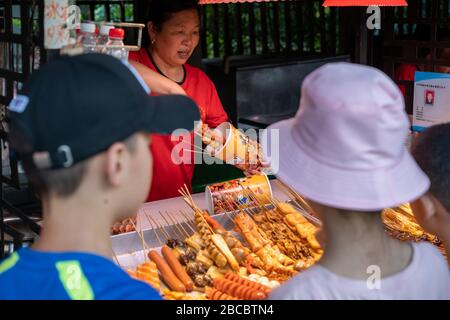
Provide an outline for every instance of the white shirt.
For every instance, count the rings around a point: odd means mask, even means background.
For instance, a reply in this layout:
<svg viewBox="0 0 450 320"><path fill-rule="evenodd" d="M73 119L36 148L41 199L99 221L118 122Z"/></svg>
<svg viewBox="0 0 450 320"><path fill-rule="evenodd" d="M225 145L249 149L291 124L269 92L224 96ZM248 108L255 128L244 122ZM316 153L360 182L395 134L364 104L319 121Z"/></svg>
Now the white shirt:
<svg viewBox="0 0 450 320"><path fill-rule="evenodd" d="M413 258L409 265L402 271L394 275L379 280L379 289L375 288L377 283L373 281L373 273L368 274L369 281L357 280L340 276L317 264L306 271L300 273L273 291L269 298L275 300L314 300L377 299L393 300L398 299L450 299L450 274L447 263L438 249L428 243L413 244Z"/></svg>

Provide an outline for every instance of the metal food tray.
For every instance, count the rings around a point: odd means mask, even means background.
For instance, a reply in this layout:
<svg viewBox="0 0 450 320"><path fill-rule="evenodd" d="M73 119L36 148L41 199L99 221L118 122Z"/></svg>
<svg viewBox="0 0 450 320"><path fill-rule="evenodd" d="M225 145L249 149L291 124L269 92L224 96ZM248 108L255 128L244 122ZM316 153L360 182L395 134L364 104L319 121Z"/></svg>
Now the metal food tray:
<svg viewBox="0 0 450 320"><path fill-rule="evenodd" d="M147 258L144 255L143 241L136 231L125 233L111 236L112 242L112 248L121 268L126 269L131 268L135 268L140 264L144 263ZM164 225L160 223L160 227L153 229L149 228L142 231L143 237L147 246L145 250L147 252L149 248L160 252L162 243L161 242L166 240L164 236L167 233L170 237L179 238L179 233L174 224ZM229 217L238 213L238 211L232 211L230 212L212 215L212 217L228 231L232 231L233 225ZM307 213L292 201L286 201L291 204L312 223L317 226L321 225L320 220ZM189 235L192 235L192 229L187 225L185 217L181 217L179 220L180 224ZM273 208L272 204L265 207L269 209ZM247 210L257 211L259 209L257 208ZM238 233L233 233L239 238ZM163 228L165 232L160 229Z"/></svg>
<svg viewBox="0 0 450 320"><path fill-rule="evenodd" d="M114 252L120 265L123 269L134 268L138 265L144 263L145 261L143 242L136 230L132 232L111 236L113 253ZM142 230L143 237L148 248L160 251L162 243L161 242L166 240L163 234L167 233L171 237L178 239L179 237L179 233L173 224L160 226L160 228ZM221 224L226 230L231 230L233 226L229 218L224 214L218 214L213 216L214 219ZM182 217L183 220L179 223L189 235L193 234L186 222L186 218ZM165 232L160 229L163 228ZM160 239L156 235L157 233ZM146 247L146 253L148 251Z"/></svg>

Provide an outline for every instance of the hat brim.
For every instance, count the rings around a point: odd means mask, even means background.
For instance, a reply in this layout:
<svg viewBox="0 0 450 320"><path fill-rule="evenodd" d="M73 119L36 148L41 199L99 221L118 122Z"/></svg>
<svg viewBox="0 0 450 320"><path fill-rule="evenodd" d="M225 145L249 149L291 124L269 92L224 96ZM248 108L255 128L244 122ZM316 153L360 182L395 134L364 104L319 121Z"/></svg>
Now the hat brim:
<svg viewBox="0 0 450 320"><path fill-rule="evenodd" d="M184 129L190 131L194 129L195 121L200 121L200 113L198 108L192 99L182 95L167 95L163 96L149 96L148 105L143 110L144 114L142 114L142 130L149 133L164 134L171 134L178 129Z"/></svg>
<svg viewBox="0 0 450 320"><path fill-rule="evenodd" d="M420 197L429 189L430 183L428 178L420 169L405 147L402 158L395 166L372 171L343 169L329 166L311 157L296 144L291 134L294 123L294 119L287 119L271 126L266 130L279 129L279 143L273 140L274 146L279 146L279 172L274 172L277 177L290 186L303 196L318 203L336 208L366 211L375 211L395 207L414 200ZM268 133L267 144L262 147L265 151L272 144L270 131ZM271 150L271 154L266 156L273 157L274 150Z"/></svg>

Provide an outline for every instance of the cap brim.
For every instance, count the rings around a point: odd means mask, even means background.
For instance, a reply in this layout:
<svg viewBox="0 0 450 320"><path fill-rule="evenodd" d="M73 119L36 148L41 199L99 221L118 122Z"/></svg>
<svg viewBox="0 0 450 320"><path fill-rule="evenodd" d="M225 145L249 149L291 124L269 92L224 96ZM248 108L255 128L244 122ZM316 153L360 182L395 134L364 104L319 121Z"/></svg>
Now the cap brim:
<svg viewBox="0 0 450 320"><path fill-rule="evenodd" d="M422 172L405 147L402 159L394 166L387 168L372 171L354 170L332 167L310 156L297 145L292 137L291 132L293 124L293 118L271 125L267 130L279 129L279 141L271 141L271 135L268 131L268 143L262 148L267 151L270 146L279 147L279 167L275 175L289 185L303 196L318 203L336 208L366 211L374 211L394 207L415 200L421 196L428 190L430 183L426 175ZM272 157L275 150L271 150L268 157Z"/></svg>
<svg viewBox="0 0 450 320"><path fill-rule="evenodd" d="M200 113L198 108L194 101L186 96L180 95L166 95L164 96L153 96L149 97L148 108L144 108L144 113L142 116L143 125L142 130L149 133L166 134L170 134L178 129L193 130L196 121L200 121Z"/></svg>

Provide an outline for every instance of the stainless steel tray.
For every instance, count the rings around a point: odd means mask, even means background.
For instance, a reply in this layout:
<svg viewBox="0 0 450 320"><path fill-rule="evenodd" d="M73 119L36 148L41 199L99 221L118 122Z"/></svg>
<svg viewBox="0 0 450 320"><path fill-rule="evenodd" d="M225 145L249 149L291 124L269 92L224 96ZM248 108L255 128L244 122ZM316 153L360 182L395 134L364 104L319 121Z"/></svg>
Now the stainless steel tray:
<svg viewBox="0 0 450 320"><path fill-rule="evenodd" d="M162 225L160 222L160 227L153 229L149 228L142 231L143 237L145 241L145 251L142 239L136 231L112 236L112 247L120 266L125 269L128 268L133 268L142 263L147 259L145 256L149 249L159 250L161 246L165 244L166 238L164 235L167 234L171 237L176 239L180 239L180 233L174 224L166 224ZM226 229L231 231L234 225L230 218L233 215L239 212L229 212L225 213L212 215L213 218L222 225ZM294 203L290 203L311 222L317 226L321 224L320 220L306 213ZM186 224L186 217L177 215L178 220L182 226L182 228L186 233L190 235L193 233L190 227ZM267 206L269 209L273 206Z"/></svg>

